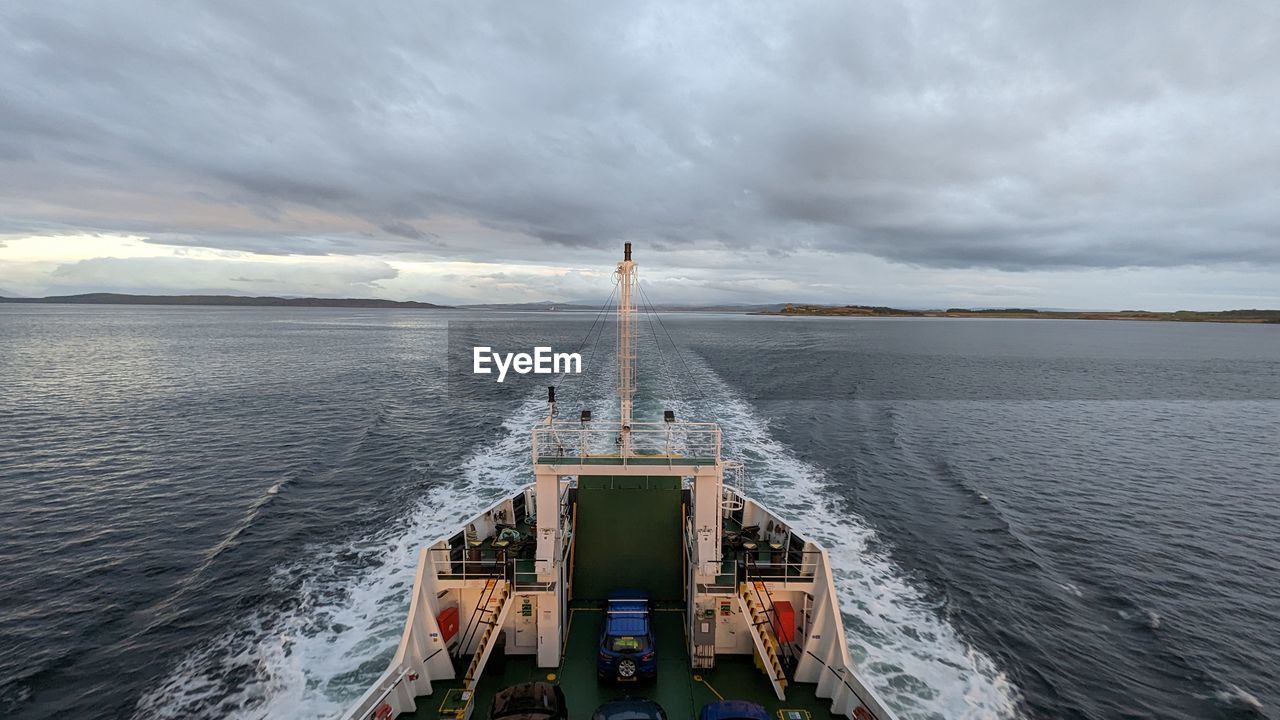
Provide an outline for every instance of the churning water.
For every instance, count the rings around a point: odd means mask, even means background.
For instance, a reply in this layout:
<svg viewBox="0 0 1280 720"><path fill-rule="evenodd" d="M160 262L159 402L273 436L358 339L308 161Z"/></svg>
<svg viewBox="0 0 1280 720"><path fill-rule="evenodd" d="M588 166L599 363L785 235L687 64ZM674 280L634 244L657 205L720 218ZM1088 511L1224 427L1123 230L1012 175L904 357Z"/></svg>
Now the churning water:
<svg viewBox="0 0 1280 720"><path fill-rule="evenodd" d="M828 545L835 564L854 658L903 718L1260 718L1280 712L1280 327L1051 321L795 319L667 315L662 326L642 325L640 415L674 407L683 418L718 420L729 452L748 461L752 494ZM528 428L545 410L529 383L486 394L457 381L446 358L451 323L485 323L494 332L528 333L541 316L350 310L0 306L0 716L323 718L338 713L383 670L399 637L418 546L528 480ZM613 377L605 347L581 377L564 380L560 405L608 414ZM581 336L593 318L557 318Z"/></svg>

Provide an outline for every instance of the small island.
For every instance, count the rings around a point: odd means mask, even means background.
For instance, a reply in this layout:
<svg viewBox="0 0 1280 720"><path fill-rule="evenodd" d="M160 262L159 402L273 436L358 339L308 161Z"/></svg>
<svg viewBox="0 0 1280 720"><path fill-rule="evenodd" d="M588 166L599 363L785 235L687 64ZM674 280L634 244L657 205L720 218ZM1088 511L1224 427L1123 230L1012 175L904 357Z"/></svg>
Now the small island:
<svg viewBox="0 0 1280 720"><path fill-rule="evenodd" d="M1187 311L1161 312L1137 310L1105 311L1065 311L1012 308L971 309L957 308L922 310L908 310L881 306L851 305L838 306L788 303L779 310L755 312L764 315L797 316L885 317L1006 318L1041 319L1114 320L1195 322L1280 323L1280 310L1267 310L1249 309L1218 311Z"/></svg>

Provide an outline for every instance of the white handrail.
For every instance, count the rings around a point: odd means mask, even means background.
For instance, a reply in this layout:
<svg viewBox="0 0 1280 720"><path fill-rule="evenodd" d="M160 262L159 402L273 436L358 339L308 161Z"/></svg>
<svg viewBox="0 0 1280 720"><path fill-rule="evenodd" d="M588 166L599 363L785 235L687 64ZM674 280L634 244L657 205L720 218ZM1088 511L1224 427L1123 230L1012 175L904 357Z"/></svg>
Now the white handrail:
<svg viewBox="0 0 1280 720"><path fill-rule="evenodd" d="M695 459L707 462L719 462L721 446L721 433L717 423L634 423L626 426L616 422L571 423L557 422L534 426L532 433L532 455L535 463L583 464L587 459L601 460L612 459L623 464L636 460L662 458L674 461L681 459Z"/></svg>

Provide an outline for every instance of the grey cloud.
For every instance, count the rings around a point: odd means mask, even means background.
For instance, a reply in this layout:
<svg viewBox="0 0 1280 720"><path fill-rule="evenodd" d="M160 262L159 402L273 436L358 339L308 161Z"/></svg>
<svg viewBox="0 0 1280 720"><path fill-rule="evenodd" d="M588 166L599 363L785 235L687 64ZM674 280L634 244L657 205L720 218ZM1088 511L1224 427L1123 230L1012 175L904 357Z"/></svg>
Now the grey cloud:
<svg viewBox="0 0 1280 720"><path fill-rule="evenodd" d="M146 241L155 244L194 248L221 248L264 255L329 255L358 254L362 247L359 238L336 236L266 236L254 234L216 235L205 234L195 235L179 235L164 233L152 233Z"/></svg>
<svg viewBox="0 0 1280 720"><path fill-rule="evenodd" d="M204 292L237 294L263 292L301 296L341 297L378 295L378 282L396 279L399 271L382 261L355 260L341 263L287 263L256 261L240 261L178 257L144 257L140 258L96 258L58 265L51 273L47 293L52 294L105 291L143 293L179 293Z"/></svg>
<svg viewBox="0 0 1280 720"><path fill-rule="evenodd" d="M0 220L8 228L63 224L83 229L146 232L159 242L287 255L428 253L444 257L521 261L563 252L574 258L611 256L619 238L643 241L653 248L729 250L802 264L805 249L828 259L860 252L919 266L1033 269L1242 263L1280 265L1280 123L1274 115L1280 84L1280 16L1264 4L1176 2L1027 3L1010 0L986 4L794 2L757 4L683 3L606 4L388 3L377 10L351 3L95 4L22 1L7 5L0 17ZM712 252L687 256L694 264L722 256Z"/></svg>
<svg viewBox="0 0 1280 720"><path fill-rule="evenodd" d="M407 238L413 240L422 240L430 236L410 224L405 222L396 221L384 224L380 227L386 232L392 235Z"/></svg>

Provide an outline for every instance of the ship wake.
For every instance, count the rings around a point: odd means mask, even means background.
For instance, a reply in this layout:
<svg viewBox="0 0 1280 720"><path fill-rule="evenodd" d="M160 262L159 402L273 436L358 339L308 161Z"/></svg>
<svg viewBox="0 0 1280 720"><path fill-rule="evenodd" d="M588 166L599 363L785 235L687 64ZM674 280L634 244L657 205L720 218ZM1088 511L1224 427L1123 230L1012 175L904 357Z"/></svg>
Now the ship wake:
<svg viewBox="0 0 1280 720"><path fill-rule="evenodd" d="M135 717L192 718L332 717L340 715L385 669L400 638L419 547L451 530L478 511L528 482L529 428L544 416L545 403L531 397L508 417L496 438L474 450L450 480L429 486L411 511L385 528L352 540L305 548L299 561L276 568L271 585L288 599L250 612L213 640L194 650L158 685L140 699ZM1017 716L1017 693L988 657L965 642L875 543L875 533L860 517L850 514L833 488L840 480L803 461L770 434L767 423L713 371L694 359L691 368L703 393L698 401L659 403L657 397L637 398L638 404L673 406L682 417L720 421L728 455L746 460L752 476L749 494L793 521L797 529L825 545L832 559L853 658L863 676L903 718L1003 718ZM608 376L579 389L607 414Z"/></svg>
<svg viewBox="0 0 1280 720"><path fill-rule="evenodd" d="M1018 717L1018 692L989 657L965 641L877 544L876 532L861 518L848 510L848 503L832 490L840 481L802 459L770 434L767 422L712 370L695 358L688 359L703 398L692 402L672 402L684 417L714 419L721 424L726 457L742 459L749 469L748 494L790 521L797 530L825 546L832 561L834 579L840 594L850 652L860 674L901 718L981 720Z"/></svg>
<svg viewBox="0 0 1280 720"><path fill-rule="evenodd" d="M531 397L505 420L497 438L475 450L458 470L458 479L429 486L413 510L384 529L353 540L304 548L301 561L276 568L270 584L288 598L280 604L254 610L212 641L194 650L157 686L143 696L136 709L135 718L208 718L329 717L338 716L383 673L394 652L402 631L420 548L529 481L530 427L545 414L545 402Z"/></svg>

